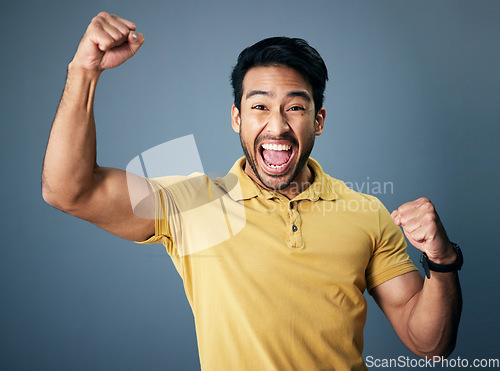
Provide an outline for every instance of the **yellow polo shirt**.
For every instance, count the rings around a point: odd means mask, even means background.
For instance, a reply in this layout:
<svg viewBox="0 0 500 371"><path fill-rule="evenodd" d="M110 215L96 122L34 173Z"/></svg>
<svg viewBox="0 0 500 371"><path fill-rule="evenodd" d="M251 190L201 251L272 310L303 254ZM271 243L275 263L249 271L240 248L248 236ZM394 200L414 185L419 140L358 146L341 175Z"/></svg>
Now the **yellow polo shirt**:
<svg viewBox="0 0 500 371"><path fill-rule="evenodd" d="M156 234L143 243L163 243L183 280L185 291L194 315L202 371L224 371L235 370L366 370L362 357L363 337L367 306L363 292L399 275L416 270L407 253L403 233L377 198L350 190L344 183L325 174L315 160L309 159L308 165L315 175L313 184L292 201L277 192L265 190L253 182L243 171L245 157L239 159L225 178L210 179L201 173L186 177L168 177L149 180L156 197Z"/></svg>

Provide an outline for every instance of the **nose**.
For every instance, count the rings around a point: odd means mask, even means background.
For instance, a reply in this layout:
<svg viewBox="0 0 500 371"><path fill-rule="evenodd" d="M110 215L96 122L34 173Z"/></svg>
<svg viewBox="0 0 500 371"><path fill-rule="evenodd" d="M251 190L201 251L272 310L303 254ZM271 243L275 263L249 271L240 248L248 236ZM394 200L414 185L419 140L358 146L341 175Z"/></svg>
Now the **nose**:
<svg viewBox="0 0 500 371"><path fill-rule="evenodd" d="M279 110L275 110L270 112L268 121L266 125L266 131L274 136L278 136L277 137L290 130L287 119L284 113L281 109Z"/></svg>

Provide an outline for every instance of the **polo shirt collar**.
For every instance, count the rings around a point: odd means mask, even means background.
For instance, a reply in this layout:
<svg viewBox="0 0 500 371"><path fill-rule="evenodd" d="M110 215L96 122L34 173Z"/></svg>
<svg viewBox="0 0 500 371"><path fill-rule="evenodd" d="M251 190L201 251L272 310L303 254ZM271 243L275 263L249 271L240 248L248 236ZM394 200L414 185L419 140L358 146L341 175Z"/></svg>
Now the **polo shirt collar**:
<svg viewBox="0 0 500 371"><path fill-rule="evenodd" d="M246 162L246 157L241 157L235 163L225 178L226 188L230 197L234 200L238 201L243 200L247 200L256 197L261 197L266 199L270 199L278 197L278 192L267 190L257 184L244 172L243 168ZM311 169L314 175L314 181L309 187L293 199L296 201L301 200L309 200L313 201L322 200L329 200L331 201L336 199L336 194L333 188L333 183L330 177L324 173L320 165L316 160L309 158L308 165ZM238 179L239 187L236 187L234 183L234 175Z"/></svg>

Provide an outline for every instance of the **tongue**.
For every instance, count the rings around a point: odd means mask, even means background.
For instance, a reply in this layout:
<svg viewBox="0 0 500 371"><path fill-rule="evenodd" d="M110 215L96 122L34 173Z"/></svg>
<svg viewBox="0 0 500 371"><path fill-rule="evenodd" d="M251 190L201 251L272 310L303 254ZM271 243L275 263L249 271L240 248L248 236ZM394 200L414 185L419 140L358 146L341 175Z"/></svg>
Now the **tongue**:
<svg viewBox="0 0 500 371"><path fill-rule="evenodd" d="M278 151L268 150L264 149L262 153L264 158L267 163L273 165L277 166L281 165L285 163L289 160L291 154L290 152L292 151Z"/></svg>

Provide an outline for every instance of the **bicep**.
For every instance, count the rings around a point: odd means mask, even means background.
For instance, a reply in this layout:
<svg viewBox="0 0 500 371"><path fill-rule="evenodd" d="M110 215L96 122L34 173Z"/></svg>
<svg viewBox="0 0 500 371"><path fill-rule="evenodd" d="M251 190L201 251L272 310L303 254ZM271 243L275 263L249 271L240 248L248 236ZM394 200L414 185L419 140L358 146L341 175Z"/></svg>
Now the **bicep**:
<svg viewBox="0 0 500 371"><path fill-rule="evenodd" d="M418 299L418 296L423 286L423 279L418 271L412 271L391 279L373 288L370 292L376 302L389 320L399 338L407 346L411 343L408 334L408 320L414 305Z"/></svg>
<svg viewBox="0 0 500 371"><path fill-rule="evenodd" d="M126 172L119 169L101 167L96 170L94 177L94 185L90 191L79 199L74 209L67 211L72 215L88 221L109 232L127 240L142 241L155 234L155 204L153 191L146 179Z"/></svg>

